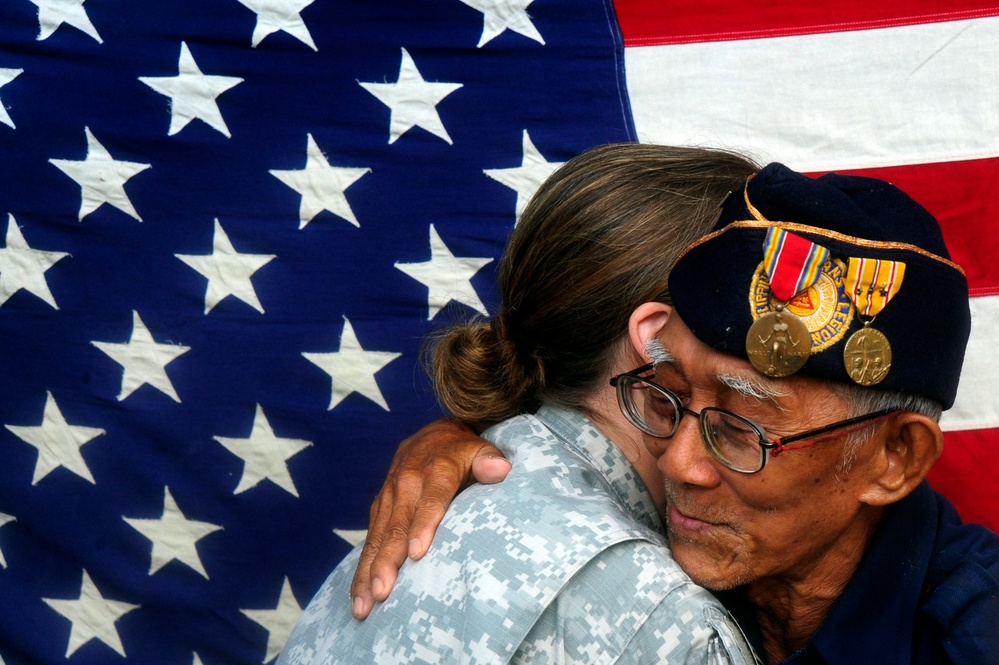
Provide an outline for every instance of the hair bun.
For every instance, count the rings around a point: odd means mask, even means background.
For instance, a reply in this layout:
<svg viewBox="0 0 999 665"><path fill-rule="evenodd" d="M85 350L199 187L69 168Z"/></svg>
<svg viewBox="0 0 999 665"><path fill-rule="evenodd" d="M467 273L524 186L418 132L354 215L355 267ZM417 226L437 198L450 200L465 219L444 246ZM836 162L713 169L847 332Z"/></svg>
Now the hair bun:
<svg viewBox="0 0 999 665"><path fill-rule="evenodd" d="M529 363L525 363L515 344L503 333L503 325L495 320L491 322L478 320L445 328L432 337L428 355L428 365L438 399L445 409L459 419L478 427L487 426L536 407L533 403L537 386L544 376L541 362L533 352L528 357Z"/></svg>

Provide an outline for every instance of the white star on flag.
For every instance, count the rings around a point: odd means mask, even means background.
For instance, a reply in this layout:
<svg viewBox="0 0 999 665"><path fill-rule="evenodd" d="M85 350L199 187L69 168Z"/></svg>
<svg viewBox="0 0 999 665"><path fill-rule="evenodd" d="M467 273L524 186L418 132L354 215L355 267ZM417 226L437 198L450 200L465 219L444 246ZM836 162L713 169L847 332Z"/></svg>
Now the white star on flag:
<svg viewBox="0 0 999 665"><path fill-rule="evenodd" d="M332 379L331 400L327 410L331 410L353 392L357 392L372 400L386 411L390 410L386 401L376 381L375 374L393 360L401 356L401 353L363 350L348 318L344 317L345 322L338 351L330 353L316 353L302 352L303 356L326 372Z"/></svg>
<svg viewBox="0 0 999 665"><path fill-rule="evenodd" d="M350 544L353 547L358 545L365 540L367 534L367 530L352 530L334 529L334 534Z"/></svg>
<svg viewBox="0 0 999 665"><path fill-rule="evenodd" d="M123 370L121 389L117 399L123 400L144 384L148 384L166 394L179 403L181 401L174 388L166 372L165 366L191 348L178 344L156 343L137 311L133 311L133 329L128 343L117 343L92 341L94 345L122 366Z"/></svg>
<svg viewBox="0 0 999 665"><path fill-rule="evenodd" d="M395 263L395 267L428 287L428 315L427 320L431 320L445 305L452 301L458 302L488 316L488 311L471 284L471 278L484 266L491 262L493 258L455 257L443 241L431 223L430 228L430 239L431 257L429 261L418 263Z"/></svg>
<svg viewBox="0 0 999 665"><path fill-rule="evenodd" d="M209 255L190 255L174 254L177 258L208 279L205 297L204 313L208 314L218 303L231 294L263 314L264 310L257 296L251 280L256 271L274 259L277 255L269 255L242 253L236 251L217 218L214 223L213 253Z"/></svg>
<svg viewBox="0 0 999 665"><path fill-rule="evenodd" d="M484 173L488 176L512 189L517 192L516 217L519 219L530 200L544 181L564 163L562 162L548 162L541 154L532 141L526 128L523 132L522 143L523 154L521 166L499 169L485 169Z"/></svg>
<svg viewBox="0 0 999 665"><path fill-rule="evenodd" d="M32 485L36 485L42 479L58 467L63 467L94 485L96 482L82 456L80 448L95 438L107 432L103 429L68 424L60 410L51 392L48 392L41 422L38 426L29 426L5 425L6 429L25 442L37 449L38 455L33 476Z"/></svg>
<svg viewBox="0 0 999 665"><path fill-rule="evenodd" d="M157 92L171 98L171 120L168 135L173 136L190 123L194 118L200 119L227 137L232 138L216 100L222 93L243 82L243 78L217 75L204 75L196 62L186 42L182 42L178 64L178 75L174 77L137 77L144 83Z"/></svg>
<svg viewBox="0 0 999 665"><path fill-rule="evenodd" d="M248 438L238 438L218 436L212 437L219 443L243 461L244 465L242 476L233 494L239 494L257 485L264 479L268 479L297 498L299 494L288 469L287 461L299 452L313 445L311 441L277 437L265 415L262 406L257 404L251 432Z"/></svg>
<svg viewBox="0 0 999 665"><path fill-rule="evenodd" d="M40 31L37 38L39 41L48 39L64 22L80 30L100 43L104 42L91 22L83 6L86 0L28 0L39 8L38 16Z"/></svg>
<svg viewBox="0 0 999 665"><path fill-rule="evenodd" d="M457 83L426 82L416 66L415 62L406 49L402 48L402 59L397 83L358 82L362 87L391 109L389 144L394 143L397 139L414 126L418 126L445 140L449 145L453 143L441 120L436 107L444 98L463 86Z"/></svg>
<svg viewBox="0 0 999 665"><path fill-rule="evenodd" d="M51 163L75 181L81 188L81 205L78 217L79 221L106 202L141 222L141 218L132 205L124 189L125 183L136 174L150 168L150 164L145 164L113 159L107 149L97 140L88 127L85 127L88 148L85 160L49 159Z"/></svg>
<svg viewBox="0 0 999 665"><path fill-rule="evenodd" d="M508 29L512 30L537 42L544 45L544 40L528 15L526 9L534 0L460 0L465 4L483 13L484 17L483 31L477 47L481 47Z"/></svg>
<svg viewBox="0 0 999 665"><path fill-rule="evenodd" d="M188 519L180 510L168 487L165 487L163 513L159 519L146 519L122 517L123 520L152 542L151 562L149 572L152 575L174 559L192 568L208 580L209 576L204 567L196 548L196 543L202 538L223 528L219 525Z"/></svg>
<svg viewBox="0 0 999 665"><path fill-rule="evenodd" d="M257 14L257 20L252 37L251 45L255 48L268 36L278 31L283 31L309 46L315 51L318 50L308 29L300 15L301 11L312 4L316 0L237 0L243 5Z"/></svg>
<svg viewBox="0 0 999 665"><path fill-rule="evenodd" d="M65 658L69 658L75 651L92 639L99 639L123 657L127 656L114 623L123 615L141 606L124 602L106 599L101 594L84 568L80 594L77 599L57 599L43 598L42 600L58 613L72 622L71 630Z"/></svg>
<svg viewBox="0 0 999 665"><path fill-rule="evenodd" d="M8 226L6 236L6 246L0 249L0 305L4 304L18 291L23 289L33 294L57 310L57 305L45 278L45 272L57 262L68 255L68 253L33 249L26 242L12 214L8 214Z"/></svg>
<svg viewBox="0 0 999 665"><path fill-rule="evenodd" d="M2 88L23 72L23 69L0 68L0 88ZM16 127L6 108L0 99L0 122L4 123L12 128Z"/></svg>
<svg viewBox="0 0 999 665"><path fill-rule="evenodd" d="M300 229L302 229L321 212L326 210L348 221L356 227L361 227L345 196L346 189L372 169L368 168L332 167L310 133L307 137L307 160L304 168L297 170L269 170L270 173L302 196L300 207Z"/></svg>
<svg viewBox="0 0 999 665"><path fill-rule="evenodd" d="M16 517L4 513L0 513L0 527L12 522L16 521ZM0 567L5 568L7 567L7 563L1 548L0 550Z"/></svg>
<svg viewBox="0 0 999 665"><path fill-rule="evenodd" d="M285 576L277 605L274 609L241 609L240 611L251 620L265 628L268 633L267 651L263 662L267 663L277 657L288 640L294 627L302 613L302 608L294 597L289 580Z"/></svg>

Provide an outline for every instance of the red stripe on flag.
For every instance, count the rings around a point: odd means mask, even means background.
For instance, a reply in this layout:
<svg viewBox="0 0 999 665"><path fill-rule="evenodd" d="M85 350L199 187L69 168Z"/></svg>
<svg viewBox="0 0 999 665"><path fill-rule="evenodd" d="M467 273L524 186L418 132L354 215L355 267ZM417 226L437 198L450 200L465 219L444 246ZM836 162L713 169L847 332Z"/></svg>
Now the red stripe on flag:
<svg viewBox="0 0 999 665"><path fill-rule="evenodd" d="M969 161L867 169L843 172L879 178L893 183L926 207L940 222L952 259L966 270L971 296L999 295L999 261L994 260L999 254L999 201L994 194L999 188L999 158Z"/></svg>
<svg viewBox="0 0 999 665"><path fill-rule="evenodd" d="M615 0L615 8L626 46L644 46L746 39L868 29L967 19L999 15L999 6L992 0L902 0L878 2L867 0L838 0L834 3L805 3L792 0L777 2L758 0L734 4L723 0L687 0L664 3L660 0Z"/></svg>
<svg viewBox="0 0 999 665"><path fill-rule="evenodd" d="M999 476L995 472L996 443L994 430L971 430L944 433L945 447L943 455L930 471L929 482L957 506L964 521L979 523L999 533Z"/></svg>

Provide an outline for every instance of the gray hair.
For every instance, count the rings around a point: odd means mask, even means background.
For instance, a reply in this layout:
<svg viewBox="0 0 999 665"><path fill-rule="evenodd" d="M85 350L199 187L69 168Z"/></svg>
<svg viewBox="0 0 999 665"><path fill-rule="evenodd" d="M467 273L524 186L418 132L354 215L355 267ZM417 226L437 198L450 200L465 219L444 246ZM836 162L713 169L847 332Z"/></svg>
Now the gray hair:
<svg viewBox="0 0 999 665"><path fill-rule="evenodd" d="M942 404L925 396L901 392L881 390L874 388L837 383L833 383L834 392L846 403L848 412L846 417L850 418L884 410L898 410L922 414L939 421L943 410ZM870 429L862 428L846 434L843 455L838 469L841 474L849 472L862 444L870 438Z"/></svg>

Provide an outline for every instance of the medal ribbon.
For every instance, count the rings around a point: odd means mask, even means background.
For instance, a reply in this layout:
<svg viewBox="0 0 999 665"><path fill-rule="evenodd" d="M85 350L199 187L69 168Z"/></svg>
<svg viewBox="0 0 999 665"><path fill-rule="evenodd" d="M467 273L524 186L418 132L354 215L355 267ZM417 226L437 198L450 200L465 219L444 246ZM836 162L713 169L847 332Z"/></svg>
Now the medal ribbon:
<svg viewBox="0 0 999 665"><path fill-rule="evenodd" d="M764 255L764 267L769 279L772 293L780 301L787 302L816 282L829 256L829 250L804 238L777 227L770 227L763 247Z"/></svg>
<svg viewBox="0 0 999 665"><path fill-rule="evenodd" d="M860 315L874 317L883 309L899 290L904 277L905 262L851 257L844 281L845 290L855 305Z"/></svg>

